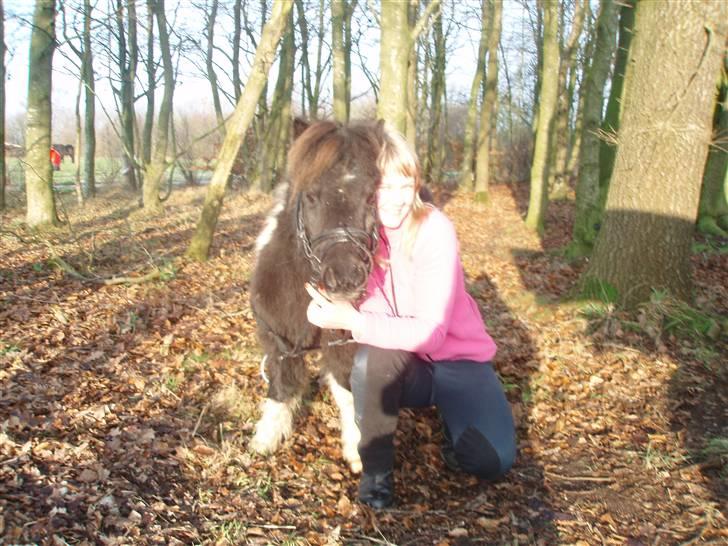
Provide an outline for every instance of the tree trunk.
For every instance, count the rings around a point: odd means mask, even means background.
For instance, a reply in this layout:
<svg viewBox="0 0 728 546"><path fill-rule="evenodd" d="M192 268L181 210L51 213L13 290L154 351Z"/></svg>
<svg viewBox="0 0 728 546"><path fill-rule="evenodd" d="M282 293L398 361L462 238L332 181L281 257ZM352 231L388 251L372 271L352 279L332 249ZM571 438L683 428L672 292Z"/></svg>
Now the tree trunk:
<svg viewBox="0 0 728 546"><path fill-rule="evenodd" d="M381 29L380 54L380 68L381 74L378 110L377 114L380 119L384 119L395 129L404 134L406 129L407 93L402 87L402 82L407 82L407 67L411 42L408 21L408 2L402 1L383 1L381 5L380 21Z"/></svg>
<svg viewBox="0 0 728 546"><path fill-rule="evenodd" d="M585 275L585 286L590 293L597 287L630 308L649 299L653 289L665 290L680 299L689 300L691 295L690 253L698 207L702 173L708 151L714 96L714 80L724 50L728 20L728 3L708 1L675 0L667 3L643 2L638 3L630 61L626 72L619 143L613 177L608 194L603 225L596 242L590 266Z"/></svg>
<svg viewBox="0 0 728 546"><path fill-rule="evenodd" d="M156 77L156 72L154 54L154 0L147 0L147 52L146 65L147 87L145 95L147 100L144 124L142 138L142 158L145 170L151 162L152 148L152 137L154 121L155 107Z"/></svg>
<svg viewBox="0 0 728 546"><path fill-rule="evenodd" d="M76 156L75 161L74 183L77 198L77 202L80 206L84 204L84 191L81 176L81 165L82 135L83 127L80 108L81 108L81 98L83 94L84 84L83 74L85 73L85 59L81 67L82 76L79 80L78 90L76 95L74 115L75 121L75 137L74 148Z"/></svg>
<svg viewBox="0 0 728 546"><path fill-rule="evenodd" d="M54 0L36 0L31 37L29 56L29 74L27 104L26 139L26 163L25 172L27 205L26 220L30 227L39 227L56 224L56 213L53 190L53 176L49 153L51 147L52 111L51 105L52 83L52 59L55 48L55 18L56 12Z"/></svg>
<svg viewBox="0 0 728 546"><path fill-rule="evenodd" d="M559 95L551 140L551 166L549 180L549 199L564 199L568 192L568 183L566 169L566 158L568 153L569 131L569 122L574 90L573 81L575 77L578 43L582 31L586 10L586 1L577 2L574 9L574 18L569 37L562 52L559 73L558 91ZM567 76L571 82L567 85Z"/></svg>
<svg viewBox="0 0 728 546"><path fill-rule="evenodd" d="M582 130L578 180L576 188L576 207L572 238L568 253L573 257L589 254L597 234L597 227L601 213L599 176L600 166L599 162L600 144L599 130L603 108L603 96L612 58L616 45L616 32L618 13L618 8L614 0L603 0L598 18L596 41L593 61L585 74L584 89L583 125Z"/></svg>
<svg viewBox="0 0 728 546"><path fill-rule="evenodd" d="M407 95L407 110L405 135L406 139L415 151L417 148L417 123L419 107L417 92L419 83L418 74L419 53L421 41L415 40L409 50L409 54L407 70L407 82L405 87ZM417 22L419 11L419 0L409 0L408 5L408 27L410 32L412 32Z"/></svg>
<svg viewBox="0 0 728 546"><path fill-rule="evenodd" d="M261 173L257 189L266 193L271 191L280 172L285 169L285 155L287 151L290 135L291 107L295 50L295 35L291 10L289 17L289 21L286 26L288 30L283 37L280 50L278 74L263 152Z"/></svg>
<svg viewBox="0 0 728 546"><path fill-rule="evenodd" d="M488 54L488 63L485 84L485 93L481 110L476 165L476 172L474 188L476 200L484 203L488 201L488 195L490 172L489 160L491 128L491 120L495 118L493 112L497 97L498 73L498 46L500 41L503 0L493 0L492 23L489 39Z"/></svg>
<svg viewBox="0 0 728 546"><path fill-rule="evenodd" d="M547 187L549 168L548 164L549 142L558 95L559 53L558 33L559 13L557 0L544 0L543 17L544 24L543 33L543 61L540 92L539 93L538 120L531 171L529 207L525 223L528 227L542 234L544 227L544 220L546 215L548 194Z"/></svg>
<svg viewBox="0 0 728 546"><path fill-rule="evenodd" d="M332 25L333 89L333 108L334 118L338 121L345 123L349 120L350 110L350 106L348 100L347 85L346 58L351 53L346 48L344 41L344 23L348 6L347 0L331 1Z"/></svg>
<svg viewBox="0 0 728 546"><path fill-rule="evenodd" d="M3 146L0 150L0 211L6 207L6 172L5 137L5 51L6 51L4 39L4 13L3 0L0 0L0 142Z"/></svg>
<svg viewBox="0 0 728 546"><path fill-rule="evenodd" d="M442 175L442 151L444 146L442 114L444 93L445 89L446 49L445 39L442 22L442 17L438 17L433 24L433 35L434 55L431 72L430 90L430 121L427 142L427 153L425 157L423 172L425 180L431 182L440 180Z"/></svg>
<svg viewBox="0 0 728 546"><path fill-rule="evenodd" d="M714 136L704 171L699 212L698 228L704 233L715 235L722 237L728 237L728 52L724 57L724 63L720 76L718 87L718 94L714 116Z"/></svg>
<svg viewBox="0 0 728 546"><path fill-rule="evenodd" d="M234 20L233 39L232 50L233 48L232 61L232 78L234 93L236 104L238 103L241 93L240 64L241 21L242 0L235 0L233 8Z"/></svg>
<svg viewBox="0 0 728 546"><path fill-rule="evenodd" d="M275 58L275 52L279 41L286 28L293 2L274 0L271 18L265 27L257 48L255 57L245 89L237 106L227 125L228 129L218 159L217 165L206 196L199 222L187 252L188 257L198 260L206 260L212 239L224 198L227 180L233 163L257 108L258 100L266 81L269 70Z"/></svg>
<svg viewBox="0 0 728 546"><path fill-rule="evenodd" d="M481 30L478 54L475 73L471 86L470 97L464 130L463 151L463 159L461 168L460 183L461 188L474 189L473 163L474 159L474 144L477 127L478 101L481 95L483 75L485 71L485 61L488 45L489 19L492 24L492 19L487 17L488 0L482 0L481 17Z"/></svg>
<svg viewBox="0 0 728 546"><path fill-rule="evenodd" d="M618 135L620 124L620 114L622 102L622 92L627 65L635 18L636 0L626 0L620 7L619 35L616 58L612 78L610 92L605 115L601 128L604 133L614 136ZM613 139L602 139L600 146L600 175L601 201L603 205L612 174L616 153L616 145L608 141Z"/></svg>
<svg viewBox="0 0 728 546"><path fill-rule="evenodd" d="M83 69L82 77L84 88L84 118L83 163L84 183L86 195L93 197L96 193L95 168L96 139L95 132L95 85L92 50L91 45L91 31L92 9L90 0L84 0L84 25L82 61ZM77 148L79 154L81 148ZM77 164L81 162L77 158Z"/></svg>
<svg viewBox="0 0 728 546"><path fill-rule="evenodd" d="M214 30L218 7L218 0L213 0L209 10L209 14L207 14L206 29L207 46L206 53L206 65L207 77L211 87L211 91L216 118L221 134L225 133L224 120L220 99L216 73L214 67L213 59L214 45Z"/></svg>
<svg viewBox="0 0 728 546"><path fill-rule="evenodd" d="M155 0L153 4L159 35L159 41L163 67L164 91L160 106L155 135L154 150L152 161L146 168L143 187L143 207L146 213L157 214L161 209L161 203L159 193L163 176L168 165L166 158L169 140L169 132L172 108L172 102L175 83L174 78L174 68L172 63L165 9L164 0Z"/></svg>

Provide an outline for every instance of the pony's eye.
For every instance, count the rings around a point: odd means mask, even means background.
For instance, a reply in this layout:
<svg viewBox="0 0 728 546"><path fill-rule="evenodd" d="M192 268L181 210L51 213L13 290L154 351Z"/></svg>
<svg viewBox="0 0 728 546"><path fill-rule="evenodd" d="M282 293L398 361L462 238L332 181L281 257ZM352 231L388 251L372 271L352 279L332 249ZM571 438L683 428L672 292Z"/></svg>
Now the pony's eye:
<svg viewBox="0 0 728 546"><path fill-rule="evenodd" d="M318 196L312 193L304 193L306 201L309 204L314 205L318 203Z"/></svg>

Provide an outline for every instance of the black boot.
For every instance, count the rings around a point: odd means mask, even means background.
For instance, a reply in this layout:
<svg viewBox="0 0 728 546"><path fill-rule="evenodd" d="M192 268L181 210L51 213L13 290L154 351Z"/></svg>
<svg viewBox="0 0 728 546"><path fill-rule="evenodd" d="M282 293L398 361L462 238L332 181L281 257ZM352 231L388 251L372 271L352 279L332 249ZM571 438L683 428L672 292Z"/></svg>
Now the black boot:
<svg viewBox="0 0 728 546"><path fill-rule="evenodd" d="M392 504L394 499L394 487L392 470L384 473L371 473L363 472L359 486L359 500L363 503L376 509L386 508Z"/></svg>

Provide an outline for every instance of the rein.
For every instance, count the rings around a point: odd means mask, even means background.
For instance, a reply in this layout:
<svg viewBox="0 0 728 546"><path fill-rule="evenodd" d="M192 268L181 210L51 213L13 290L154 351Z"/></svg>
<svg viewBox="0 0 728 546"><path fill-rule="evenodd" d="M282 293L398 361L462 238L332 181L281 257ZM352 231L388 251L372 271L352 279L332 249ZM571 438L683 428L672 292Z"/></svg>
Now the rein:
<svg viewBox="0 0 728 546"><path fill-rule="evenodd" d="M320 280L322 272L322 263L315 251L317 247L323 247L324 253L329 247L339 244L351 243L361 252L367 263L367 269L371 270L374 261L373 257L377 247L379 237L376 222L370 234L358 228L344 227L339 227L327 230L311 240L306 230L304 219L302 196L299 192L296 203L296 235L301 242L303 251L313 270L312 280L316 281Z"/></svg>

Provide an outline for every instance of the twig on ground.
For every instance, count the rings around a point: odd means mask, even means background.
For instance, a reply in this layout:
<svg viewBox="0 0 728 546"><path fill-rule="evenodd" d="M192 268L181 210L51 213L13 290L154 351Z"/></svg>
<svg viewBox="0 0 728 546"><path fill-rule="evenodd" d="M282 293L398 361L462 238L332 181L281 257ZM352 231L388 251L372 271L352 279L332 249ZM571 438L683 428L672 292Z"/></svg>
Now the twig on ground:
<svg viewBox="0 0 728 546"><path fill-rule="evenodd" d="M562 475L546 470L545 469L544 475L554 478L563 480L568 481L582 481L593 482L612 483L616 481L616 479L612 477L590 476L568 476Z"/></svg>

